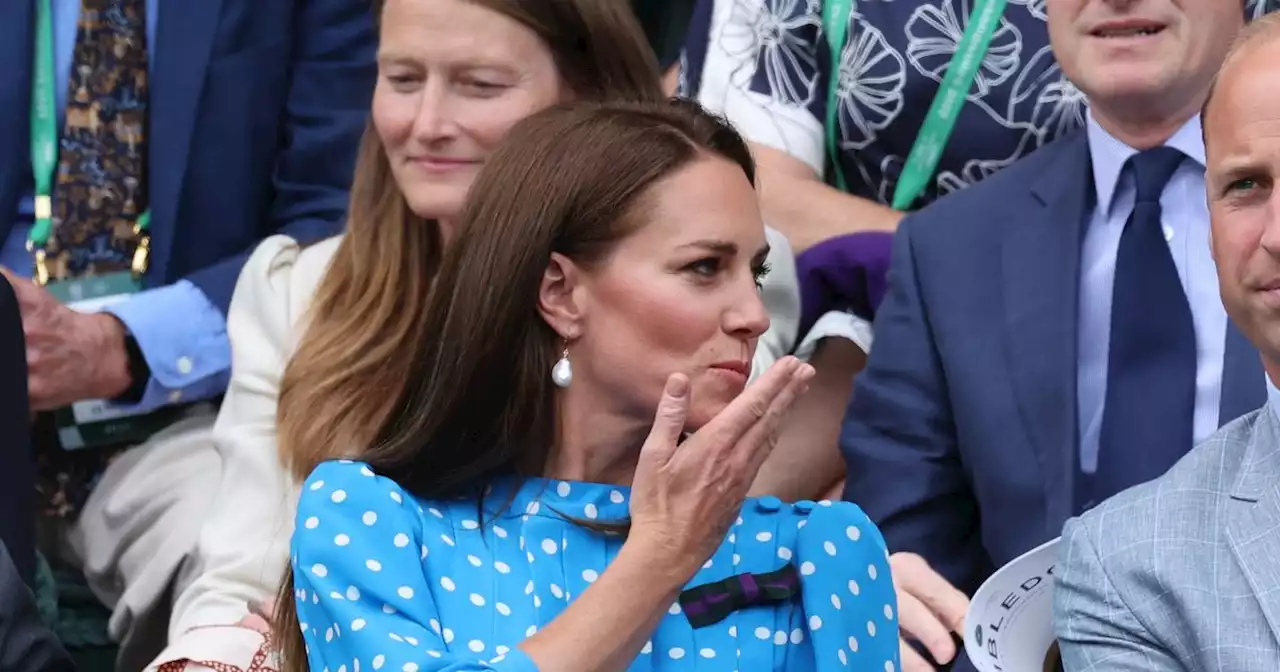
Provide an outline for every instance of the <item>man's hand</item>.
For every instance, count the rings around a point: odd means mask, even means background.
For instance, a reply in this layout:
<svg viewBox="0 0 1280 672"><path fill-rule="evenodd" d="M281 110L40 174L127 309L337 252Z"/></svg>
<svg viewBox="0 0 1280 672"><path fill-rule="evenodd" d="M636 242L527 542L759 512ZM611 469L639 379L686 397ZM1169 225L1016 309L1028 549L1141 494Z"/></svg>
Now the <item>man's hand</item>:
<svg viewBox="0 0 1280 672"><path fill-rule="evenodd" d="M964 620L969 604L969 599L933 570L924 559L915 554L899 552L890 557L891 569L898 597L899 622L902 633L901 656L903 672L933 672L935 668L907 644L907 640L915 640L923 644L937 663L944 665L951 662L958 654L951 633L964 635Z"/></svg>
<svg viewBox="0 0 1280 672"><path fill-rule="evenodd" d="M79 313L63 305L45 289L0 267L0 271L13 287L21 312L25 339L30 403L33 411L48 411L85 399L112 398L124 393L132 384L125 345L125 327L118 319L108 313Z"/></svg>

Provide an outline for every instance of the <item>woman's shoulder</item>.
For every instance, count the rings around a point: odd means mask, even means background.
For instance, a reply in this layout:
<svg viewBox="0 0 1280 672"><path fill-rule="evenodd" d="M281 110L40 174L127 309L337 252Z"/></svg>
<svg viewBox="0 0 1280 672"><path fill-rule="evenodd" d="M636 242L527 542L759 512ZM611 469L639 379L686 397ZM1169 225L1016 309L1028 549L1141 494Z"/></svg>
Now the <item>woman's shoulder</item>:
<svg viewBox="0 0 1280 672"><path fill-rule="evenodd" d="M232 311L256 316L252 319L283 321L284 326L291 326L311 302L311 298L325 273L342 237L338 236L305 246L287 236L270 236L257 246L244 265L236 285L236 294L232 301Z"/></svg>
<svg viewBox="0 0 1280 672"><path fill-rule="evenodd" d="M367 464L356 460L343 459L323 461L308 475L301 487L298 512L299 522L307 525L307 516L320 512L367 519L390 515L405 518L414 518L421 506L414 497L393 479L378 474Z"/></svg>
<svg viewBox="0 0 1280 672"><path fill-rule="evenodd" d="M841 663L831 669L890 670L899 667L898 644L897 600L886 547L879 530L857 505L847 502L798 502L793 507L804 519L796 539L794 565L798 571L800 588L810 638L821 659L833 654Z"/></svg>
<svg viewBox="0 0 1280 672"><path fill-rule="evenodd" d="M875 566L873 572L888 575L887 548L878 528L856 504L839 501L801 501L785 505L773 496L749 500L743 515L756 519L745 526L759 540L794 546L794 560L804 573L812 572L815 567L830 567L839 573L854 570L865 572L868 567ZM795 529L794 535L778 535L778 539L771 539L772 533L760 535L758 531L789 529ZM780 556L790 560L790 553L784 551Z"/></svg>
<svg viewBox="0 0 1280 672"><path fill-rule="evenodd" d="M794 506L807 512L807 524L800 533L800 544L802 549L808 544L821 548L822 553L829 556L837 556L843 548L850 554L863 556L887 566L887 547L879 530L860 507L851 502L823 500L815 502L799 502Z"/></svg>
<svg viewBox="0 0 1280 672"><path fill-rule="evenodd" d="M293 271L293 282L295 286L302 289L308 298L312 295L327 271L343 238L341 234L301 248L297 253L297 258Z"/></svg>
<svg viewBox="0 0 1280 672"><path fill-rule="evenodd" d="M298 523L305 525L308 516L323 512L358 518L370 526L372 521L383 520L389 517L405 521L416 529L430 531L437 527L449 532L455 525L470 529L469 519L475 518L474 510L468 510L469 503L460 499L450 501L419 498L391 477L377 473L371 465L361 461L350 459L335 459L322 462L310 473L300 488Z"/></svg>

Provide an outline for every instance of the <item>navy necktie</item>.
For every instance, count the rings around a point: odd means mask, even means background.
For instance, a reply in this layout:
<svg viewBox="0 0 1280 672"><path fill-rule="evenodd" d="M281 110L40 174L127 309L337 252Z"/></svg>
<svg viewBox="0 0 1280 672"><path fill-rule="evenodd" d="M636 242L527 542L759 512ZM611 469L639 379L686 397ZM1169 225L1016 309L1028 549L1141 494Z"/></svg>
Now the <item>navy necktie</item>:
<svg viewBox="0 0 1280 672"><path fill-rule="evenodd" d="M1161 147L1137 154L1129 161L1136 185L1136 204L1122 234L1116 258L1110 330L1107 383L1096 474L1082 478L1083 491L1078 494L1077 508L1085 509L1129 487L1159 477L1192 448L1195 403L1196 341L1191 310L1162 229L1160 198L1166 184L1185 156L1175 148Z"/></svg>

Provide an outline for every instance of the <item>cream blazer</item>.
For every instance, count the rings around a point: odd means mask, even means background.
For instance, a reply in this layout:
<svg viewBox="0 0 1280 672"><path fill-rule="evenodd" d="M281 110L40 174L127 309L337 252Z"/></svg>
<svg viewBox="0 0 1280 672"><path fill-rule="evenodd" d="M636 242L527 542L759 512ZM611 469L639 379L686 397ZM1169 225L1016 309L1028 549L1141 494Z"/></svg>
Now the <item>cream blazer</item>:
<svg viewBox="0 0 1280 672"><path fill-rule="evenodd" d="M272 599L287 566L297 488L277 459L276 432L277 399L284 366L299 340L299 325L341 239L335 237L303 249L289 237L275 236L262 242L247 262L238 281L228 315L227 328L232 347L232 377L212 434L223 466L221 485L206 520L202 521L195 554L199 575L176 599L169 632L169 646L148 669L185 661L187 670L200 670L229 665L249 672L269 663L261 634L235 625L248 614L248 605ZM795 346L800 307L794 256L783 234L769 228L771 270L761 292L771 318L771 328L761 339L753 362L753 377Z"/></svg>

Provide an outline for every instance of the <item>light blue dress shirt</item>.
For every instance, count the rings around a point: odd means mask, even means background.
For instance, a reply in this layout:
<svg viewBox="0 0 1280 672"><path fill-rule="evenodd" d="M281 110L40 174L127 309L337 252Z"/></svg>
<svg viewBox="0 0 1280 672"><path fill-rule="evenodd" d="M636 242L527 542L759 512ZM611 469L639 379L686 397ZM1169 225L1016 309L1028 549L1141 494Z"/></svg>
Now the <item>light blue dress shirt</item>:
<svg viewBox="0 0 1280 672"><path fill-rule="evenodd" d="M1277 419L1280 419L1280 391L1271 379L1270 375L1266 375L1266 380L1268 396L1268 406L1272 412L1276 415Z"/></svg>
<svg viewBox="0 0 1280 672"><path fill-rule="evenodd" d="M230 351L224 316L193 283L183 280L175 284L144 291L106 309L120 319L138 342L152 374L142 401L135 408L146 411L168 404L189 402L214 396L225 390L230 368ZM81 4L81 0L52 0L54 34L57 106L60 118L64 106ZM32 185L28 185L28 191L20 201L17 217L9 235L0 248L0 264L28 278L33 274L33 260L25 246L33 218ZM148 45L155 45L158 0L146 0ZM148 55L154 58L153 48Z"/></svg>
<svg viewBox="0 0 1280 672"><path fill-rule="evenodd" d="M1125 161L1138 152L1107 133L1090 114L1086 121L1097 201L1086 231L1081 256L1077 389L1082 470L1092 474L1096 469L1107 382L1111 313L1116 258L1121 234L1135 203L1134 178ZM1191 309L1197 344L1197 361L1195 407L1193 425L1195 444L1217 431L1228 319L1220 297L1217 276L1210 250L1210 231L1204 174L1205 155L1199 116L1188 121L1165 144L1183 152L1187 156L1165 187L1160 199L1165 236Z"/></svg>

